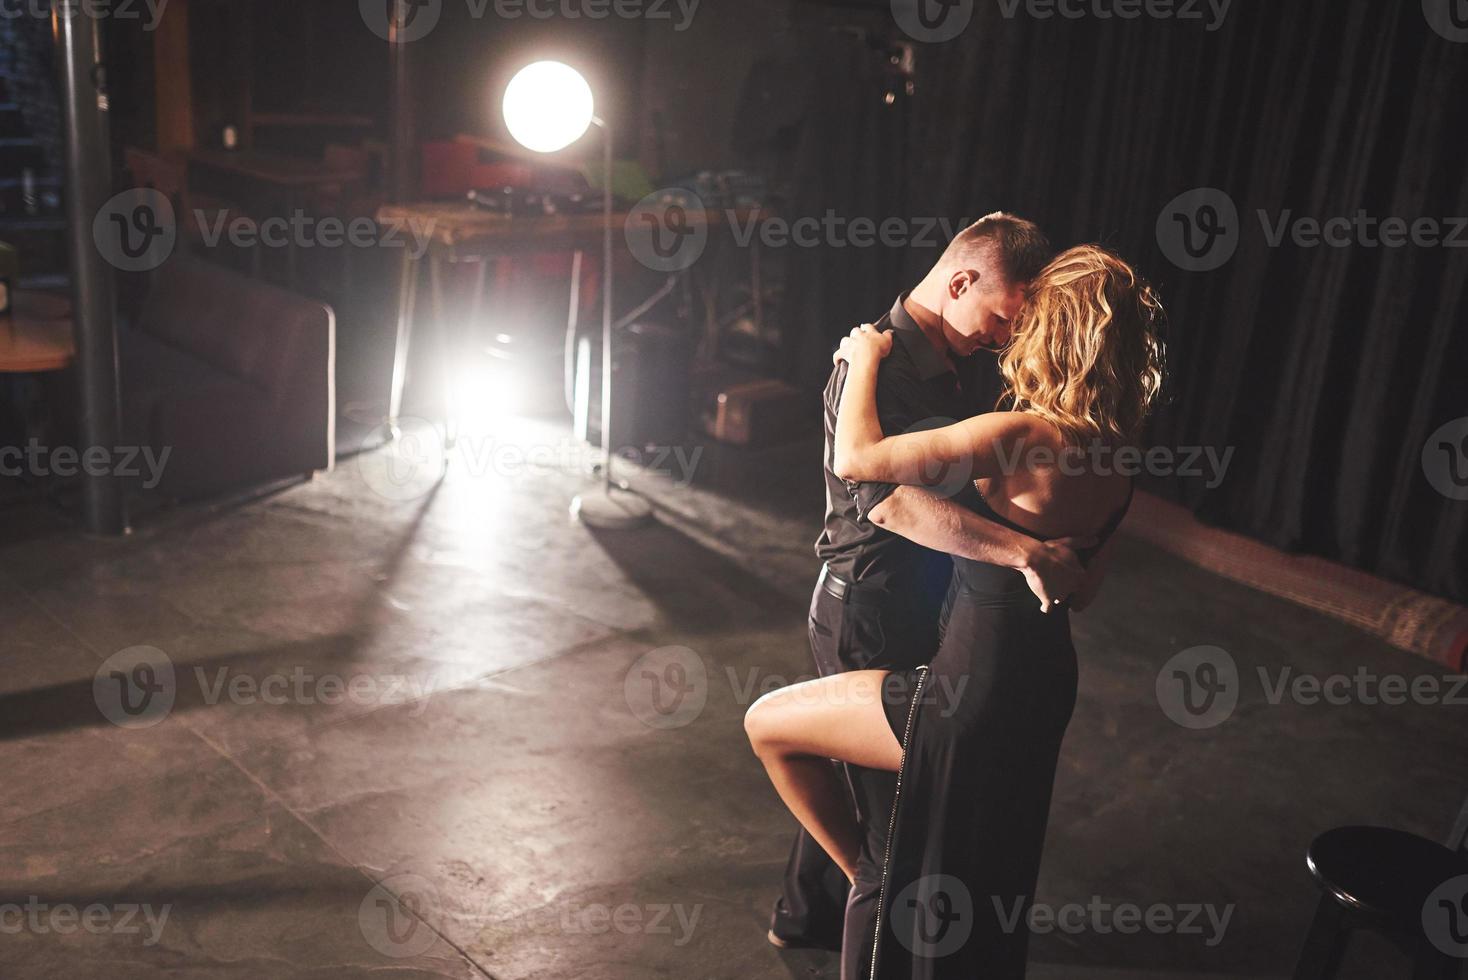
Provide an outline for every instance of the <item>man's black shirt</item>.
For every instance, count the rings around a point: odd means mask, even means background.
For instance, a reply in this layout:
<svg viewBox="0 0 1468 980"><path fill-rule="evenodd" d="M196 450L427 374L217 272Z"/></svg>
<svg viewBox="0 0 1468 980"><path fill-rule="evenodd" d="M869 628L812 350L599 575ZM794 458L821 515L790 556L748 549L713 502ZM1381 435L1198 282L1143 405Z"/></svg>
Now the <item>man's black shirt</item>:
<svg viewBox="0 0 1468 980"><path fill-rule="evenodd" d="M844 481L833 473L835 422L848 365L843 362L834 368L824 392L826 515L824 529L816 545L817 555L844 581L888 590L897 598L925 599L925 605L942 599L951 570L951 559L873 525L866 516L896 489L894 484ZM876 389L878 415L884 434L890 435L960 420L991 409L995 380L993 356L983 352L955 366L931 344L903 306L905 295L876 326L894 333L892 349L880 366ZM960 492L973 492L971 483Z"/></svg>

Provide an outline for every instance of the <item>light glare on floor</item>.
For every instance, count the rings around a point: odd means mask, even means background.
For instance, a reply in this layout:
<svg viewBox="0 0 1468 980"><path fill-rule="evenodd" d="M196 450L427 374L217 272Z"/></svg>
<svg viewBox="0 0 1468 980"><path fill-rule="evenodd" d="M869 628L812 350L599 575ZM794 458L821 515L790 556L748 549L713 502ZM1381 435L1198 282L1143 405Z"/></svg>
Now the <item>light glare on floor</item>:
<svg viewBox="0 0 1468 980"><path fill-rule="evenodd" d="M525 403L521 386L518 381L508 376L506 371L480 366L461 367L455 377L454 395L458 426L465 432L486 432L519 415Z"/></svg>

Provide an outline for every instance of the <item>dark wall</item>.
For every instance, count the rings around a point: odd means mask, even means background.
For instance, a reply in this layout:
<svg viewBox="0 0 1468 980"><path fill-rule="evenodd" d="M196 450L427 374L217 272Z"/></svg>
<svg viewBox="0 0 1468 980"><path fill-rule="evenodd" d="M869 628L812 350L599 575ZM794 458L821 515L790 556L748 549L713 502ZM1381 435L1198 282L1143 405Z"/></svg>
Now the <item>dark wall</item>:
<svg viewBox="0 0 1468 980"><path fill-rule="evenodd" d="M666 22L649 22L645 33L646 59L639 108L641 123L640 158L651 174L678 175L705 169L719 169L741 164L738 151L744 125L739 116L751 71L764 60L798 41L790 23L789 0L745 0L735 3L704 1L683 28Z"/></svg>
<svg viewBox="0 0 1468 980"><path fill-rule="evenodd" d="M0 75L6 79L7 99L17 104L31 137L40 145L45 169L58 174L63 166L62 112L57 94L53 50L54 43L50 24L42 19L27 17L9 18L0 30ZM6 173L0 177L13 179L16 174Z"/></svg>
<svg viewBox="0 0 1468 980"><path fill-rule="evenodd" d="M1422 3L1383 4L1366 0L1293 0L1287 3L1234 4L1219 29L1177 20L1039 19L976 3L968 29L951 41L919 45L906 200L887 211L899 162L873 149L882 118L848 52L828 52L829 70L852 80L847 93L830 91L829 125L811 137L821 164L808 168L806 201L846 208L847 213L970 216L1000 206L1035 217L1060 245L1089 240L1112 244L1159 284L1172 313L1172 360L1177 401L1156 420L1154 443L1235 451L1223 482L1181 476L1153 483L1209 520L1291 548L1335 558L1447 596L1468 598L1468 504L1441 491L1447 459L1423 461L1433 432L1468 413L1468 330L1464 330L1468 249L1438 245L1313 247L1270 243L1258 211L1272 229L1282 217L1437 218L1445 235L1468 210L1467 138L1460 103L1468 84L1468 43L1453 43L1429 26ZM863 255L806 260L807 318L818 350L847 328L883 298L917 273L915 252L883 264ZM1203 187L1221 190L1239 215L1222 210L1214 269L1185 272L1189 259L1157 227L1208 219L1196 199L1168 208L1179 194Z"/></svg>

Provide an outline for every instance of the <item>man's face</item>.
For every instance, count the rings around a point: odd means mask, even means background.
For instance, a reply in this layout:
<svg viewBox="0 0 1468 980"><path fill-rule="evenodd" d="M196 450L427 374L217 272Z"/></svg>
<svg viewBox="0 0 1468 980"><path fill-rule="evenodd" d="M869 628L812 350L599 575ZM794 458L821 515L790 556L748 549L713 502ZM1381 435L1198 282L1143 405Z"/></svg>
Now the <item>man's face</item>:
<svg viewBox="0 0 1468 980"><path fill-rule="evenodd" d="M980 349L996 350L1003 347L1010 339L1011 325L1024 303L1024 287L1000 282L997 278L970 271L954 273L948 283L948 303L943 312L945 331L951 348L958 356L968 356Z"/></svg>

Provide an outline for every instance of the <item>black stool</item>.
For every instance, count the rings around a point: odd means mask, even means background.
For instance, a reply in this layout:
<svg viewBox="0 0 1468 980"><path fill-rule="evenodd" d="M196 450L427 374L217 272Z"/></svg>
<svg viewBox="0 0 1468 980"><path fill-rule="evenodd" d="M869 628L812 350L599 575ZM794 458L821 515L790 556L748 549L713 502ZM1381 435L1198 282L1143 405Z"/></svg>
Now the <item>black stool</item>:
<svg viewBox="0 0 1468 980"><path fill-rule="evenodd" d="M1323 892L1293 980L1331 980L1336 977L1352 931L1365 928L1389 936L1414 962L1413 980L1457 980L1468 957L1468 854L1464 850L1468 831L1468 806L1466 802L1446 846L1400 830L1369 827L1339 827L1314 839L1307 854L1307 866ZM1447 882L1455 882L1445 893L1438 892Z"/></svg>

